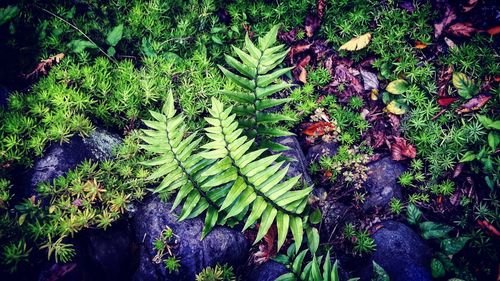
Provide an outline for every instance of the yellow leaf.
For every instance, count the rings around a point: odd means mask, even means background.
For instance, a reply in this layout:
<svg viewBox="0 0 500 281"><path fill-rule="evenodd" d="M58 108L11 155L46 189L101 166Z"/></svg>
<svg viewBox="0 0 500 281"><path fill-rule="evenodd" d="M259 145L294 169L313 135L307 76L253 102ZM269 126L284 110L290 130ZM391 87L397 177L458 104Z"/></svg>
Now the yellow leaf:
<svg viewBox="0 0 500 281"><path fill-rule="evenodd" d="M397 115L401 115L405 113L406 111L397 101L393 100L388 104L384 110L386 112L388 112Z"/></svg>
<svg viewBox="0 0 500 281"><path fill-rule="evenodd" d="M365 48L369 43L371 39L371 33L366 33L366 34L353 38L341 46L339 49L340 50L356 51Z"/></svg>
<svg viewBox="0 0 500 281"><path fill-rule="evenodd" d="M375 101L378 100L379 91L376 89L372 89L370 94L371 100Z"/></svg>

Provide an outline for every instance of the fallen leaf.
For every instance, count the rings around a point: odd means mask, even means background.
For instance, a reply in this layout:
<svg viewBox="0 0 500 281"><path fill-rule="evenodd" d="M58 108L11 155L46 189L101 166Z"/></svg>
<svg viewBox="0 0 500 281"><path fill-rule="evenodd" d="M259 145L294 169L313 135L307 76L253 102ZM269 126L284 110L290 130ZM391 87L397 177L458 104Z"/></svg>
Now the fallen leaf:
<svg viewBox="0 0 500 281"><path fill-rule="evenodd" d="M467 12L471 11L477 4L479 0L468 0L466 4L462 6L462 11L466 13Z"/></svg>
<svg viewBox="0 0 500 281"><path fill-rule="evenodd" d="M407 89L408 87L408 82L402 79L398 79L389 83L386 88L387 91L392 94L397 95L403 94Z"/></svg>
<svg viewBox="0 0 500 281"><path fill-rule="evenodd" d="M481 94L469 100L465 103L460 106L456 111L459 114L467 113L473 111L480 109L483 106L491 99L491 95Z"/></svg>
<svg viewBox="0 0 500 281"><path fill-rule="evenodd" d="M453 68L454 67L450 66L446 68L441 68L438 75L437 83L438 89L437 94L438 92L438 96L443 97L448 95L447 91L448 89L448 84L451 79L453 71Z"/></svg>
<svg viewBox="0 0 500 281"><path fill-rule="evenodd" d="M253 254L253 258L255 263L257 264L261 264L266 262L272 257L276 255L276 247L274 247L275 242L277 239L277 229L275 224L273 224L269 229L267 233L264 236L263 241L259 246L259 251Z"/></svg>
<svg viewBox="0 0 500 281"><path fill-rule="evenodd" d="M317 29L320 27L321 19L316 15L311 14L307 16L305 20L305 29L307 37L312 37Z"/></svg>
<svg viewBox="0 0 500 281"><path fill-rule="evenodd" d="M439 98L438 99L438 104L443 107L446 107L457 100L458 100L458 98L452 97L441 97Z"/></svg>
<svg viewBox="0 0 500 281"><path fill-rule="evenodd" d="M500 237L500 231L497 230L492 224L485 220L478 220L477 222L481 227L486 229L492 234L495 236Z"/></svg>
<svg viewBox="0 0 500 281"><path fill-rule="evenodd" d="M378 100L379 92L377 89L372 89L370 93L370 96L371 100L375 101Z"/></svg>
<svg viewBox="0 0 500 281"><path fill-rule="evenodd" d="M476 33L478 31L477 29L473 27L471 23L465 22L467 23L457 23L450 26L447 31L448 32L456 36L469 37L474 33Z"/></svg>
<svg viewBox="0 0 500 281"><path fill-rule="evenodd" d="M287 32L285 32L280 30L278 33L278 39L288 44L291 44L296 41L296 36L298 31L297 28L293 28L293 29Z"/></svg>
<svg viewBox="0 0 500 281"><path fill-rule="evenodd" d="M339 49L340 50L356 51L364 48L368 45L371 40L371 33L366 33L366 34L353 38L341 46Z"/></svg>
<svg viewBox="0 0 500 281"><path fill-rule="evenodd" d="M309 55L303 58L298 62L296 67L292 72L294 75L295 79L305 84L307 83L307 71L305 68L306 65L308 65L311 59L311 58Z"/></svg>
<svg viewBox="0 0 500 281"><path fill-rule="evenodd" d="M416 41L415 44L415 48L420 49L425 49L428 45L422 42L418 41Z"/></svg>
<svg viewBox="0 0 500 281"><path fill-rule="evenodd" d="M500 26L497 26L493 27L487 30L487 34L488 33L492 36L496 35L496 34L500 33Z"/></svg>
<svg viewBox="0 0 500 281"><path fill-rule="evenodd" d="M364 90L370 90L375 89L376 91L379 87L379 82L376 74L368 71L363 70L365 69L360 69L360 73L364 83Z"/></svg>
<svg viewBox="0 0 500 281"><path fill-rule="evenodd" d="M445 28L458 17L456 15L452 8L448 5L446 8L446 10L444 16L441 21L435 24L434 23L435 33L435 38L436 38L440 37Z"/></svg>
<svg viewBox="0 0 500 281"><path fill-rule="evenodd" d="M306 85L307 81L307 70L303 67L300 66L296 68L299 72L297 79L299 81Z"/></svg>
<svg viewBox="0 0 500 281"><path fill-rule="evenodd" d="M325 0L318 0L317 3L317 14L320 19L321 21L324 15L325 7Z"/></svg>
<svg viewBox="0 0 500 281"><path fill-rule="evenodd" d="M468 99L477 94L479 90L479 86L475 83L475 81L471 79L464 74L459 72L454 72L453 75L452 82L458 93L461 97Z"/></svg>
<svg viewBox="0 0 500 281"><path fill-rule="evenodd" d="M25 75L24 74L25 78L30 78L34 76L36 77L40 75L47 75L47 74L51 67L58 63L64 58L65 54L63 53L59 53L59 54L49 57L48 59L42 60L37 65L33 71Z"/></svg>
<svg viewBox="0 0 500 281"><path fill-rule="evenodd" d="M319 121L319 122L314 123L306 128L303 132L303 134L310 136L321 136L327 133L332 131L336 128L335 127L332 123L323 121Z"/></svg>
<svg viewBox="0 0 500 281"><path fill-rule="evenodd" d="M453 49L457 47L455 43L450 39L447 37L445 37L444 40L446 44L449 48Z"/></svg>
<svg viewBox="0 0 500 281"><path fill-rule="evenodd" d="M406 109L399 103L395 100L393 100L388 104L384 110L386 112L388 112L397 115L402 115L406 113Z"/></svg>
<svg viewBox="0 0 500 281"><path fill-rule="evenodd" d="M408 143L406 139L398 137L394 137L395 142L391 146L391 158L396 161L404 160L404 159L408 158L412 159L416 157L416 150L414 146L412 144Z"/></svg>

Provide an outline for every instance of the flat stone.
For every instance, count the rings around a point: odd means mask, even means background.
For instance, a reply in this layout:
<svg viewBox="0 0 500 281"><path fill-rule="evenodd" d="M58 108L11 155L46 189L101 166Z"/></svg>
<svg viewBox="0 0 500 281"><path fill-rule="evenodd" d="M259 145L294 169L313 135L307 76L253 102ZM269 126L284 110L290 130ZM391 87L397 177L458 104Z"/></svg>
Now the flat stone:
<svg viewBox="0 0 500 281"><path fill-rule="evenodd" d="M252 281L273 281L280 276L289 272L289 270L282 264L275 261L270 260L270 261L255 267L250 272L246 277L245 280Z"/></svg>

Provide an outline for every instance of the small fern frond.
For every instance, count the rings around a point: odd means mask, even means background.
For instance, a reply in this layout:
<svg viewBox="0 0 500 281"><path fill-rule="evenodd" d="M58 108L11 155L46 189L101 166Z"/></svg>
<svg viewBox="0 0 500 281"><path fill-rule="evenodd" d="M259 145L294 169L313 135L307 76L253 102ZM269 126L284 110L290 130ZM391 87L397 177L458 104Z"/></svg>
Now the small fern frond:
<svg viewBox="0 0 500 281"><path fill-rule="evenodd" d="M234 83L242 88L242 91L232 91L224 90L222 93L239 104L233 108L233 112L240 116L240 123L241 127L245 128L245 134L251 138L258 137L262 137L267 138L294 135L287 131L274 129L268 124L284 121L291 121L293 119L285 115L267 112L268 109L281 105L290 101L292 99L270 99L269 96L295 85L284 82L275 82L278 78L290 71L293 67L278 69L275 68L282 63L289 51L282 44L274 47L279 26L275 26L263 37L258 39L258 47L253 43L247 34L245 38L244 50L238 48L233 45L233 49L239 59L229 55L225 55L225 60L228 65L236 71L233 72L219 65L219 67L226 77ZM267 147L275 151L280 151L289 149L288 147L272 142L267 141L259 144L267 143Z"/></svg>
<svg viewBox="0 0 500 281"><path fill-rule="evenodd" d="M239 126L235 114L231 114L232 107L225 109L219 100L212 98L212 108L208 110L211 116L204 119L212 126L205 129L206 135L211 141L201 147L207 151L199 153L202 157L208 160L218 160L215 164L203 172L202 176L207 178L201 183L201 188L215 188L221 185L228 185L232 186L221 204L220 210L227 212L226 219L233 217L244 217L251 210L247 218L244 229L248 228L260 219L260 226L255 242L260 241L275 221L278 232L278 249L282 246L290 229L295 240L300 245L303 234L303 221L302 214L307 204L307 200L312 188L294 189L300 176L284 180L289 166L283 167L284 161L276 163L280 155L277 154L265 157L260 157L266 149L261 149L254 151L249 151L254 141L243 134L243 130Z"/></svg>
<svg viewBox="0 0 500 281"><path fill-rule="evenodd" d="M323 256L317 257L314 254L312 260L304 265L304 260L307 255L308 251L307 249L300 252L295 258L292 263L290 268L292 272L282 275L275 280L278 281L298 281L302 280L315 281L340 281L338 270L338 261L336 261L332 264L330 257L330 252L328 251L323 261ZM349 279L352 280L358 280L356 279Z"/></svg>
<svg viewBox="0 0 500 281"><path fill-rule="evenodd" d="M156 180L161 178L162 180L156 188L154 192L177 192L172 209L174 209L184 201L179 220L196 217L207 210L204 233L205 236L217 222L219 205L217 201L223 197L228 188L222 187L208 191L203 189L198 183L202 172L213 164L214 160L206 159L194 153L198 149L202 139L194 133L186 137L187 131L182 115L176 115L172 93L168 94L167 100L161 112L149 111L154 120L144 120L144 124L150 129L144 129L141 137L145 144L140 146L145 150L156 155L153 159L143 162L142 165L156 167L155 171L149 176L147 180Z"/></svg>

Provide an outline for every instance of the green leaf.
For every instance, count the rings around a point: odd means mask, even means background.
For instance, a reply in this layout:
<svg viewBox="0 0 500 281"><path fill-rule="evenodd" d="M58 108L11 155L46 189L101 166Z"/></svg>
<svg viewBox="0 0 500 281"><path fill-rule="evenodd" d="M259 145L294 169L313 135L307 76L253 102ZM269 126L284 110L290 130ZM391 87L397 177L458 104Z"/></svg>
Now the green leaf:
<svg viewBox="0 0 500 281"><path fill-rule="evenodd" d="M268 205L262 216L261 224L260 224L259 228L254 244L260 241L268 231L272 224L277 213L277 210L270 205Z"/></svg>
<svg viewBox="0 0 500 281"><path fill-rule="evenodd" d="M454 74L453 72L452 82L454 86L457 90L459 95L464 98L467 99L471 98L479 92L479 86L472 79L468 78L465 74L457 72L455 72Z"/></svg>
<svg viewBox="0 0 500 281"><path fill-rule="evenodd" d="M16 6L8 5L10 6L8 6L4 8L0 8L0 26L4 24L9 21L15 17L19 14L20 9Z"/></svg>
<svg viewBox="0 0 500 281"><path fill-rule="evenodd" d="M85 40L75 39L68 43L67 46L72 52L77 53L81 53L86 50L84 49L90 48L94 49L98 47L93 43L89 41Z"/></svg>
<svg viewBox="0 0 500 281"><path fill-rule="evenodd" d="M313 224L319 224L321 222L322 218L322 216L320 208L317 208L310 214L309 219L310 223Z"/></svg>
<svg viewBox="0 0 500 281"><path fill-rule="evenodd" d="M384 111L397 115L402 115L406 113L406 106L396 100L392 100L386 107L384 110Z"/></svg>
<svg viewBox="0 0 500 281"><path fill-rule="evenodd" d="M292 268L293 272L300 273L302 268L303 261L307 253L307 250L304 250L298 254L294 261L292 265Z"/></svg>
<svg viewBox="0 0 500 281"><path fill-rule="evenodd" d="M313 257L311 271L311 277L313 281L321 281L321 277L320 266L317 257L314 255Z"/></svg>
<svg viewBox="0 0 500 281"><path fill-rule="evenodd" d="M302 219L299 217L291 217L290 220L290 228L292 232L295 241L296 247L296 248L297 253L302 244L303 236L303 226Z"/></svg>
<svg viewBox="0 0 500 281"><path fill-rule="evenodd" d="M120 24L112 29L108 34L106 40L107 44L113 47L117 45L120 40L122 39L123 31L123 24Z"/></svg>
<svg viewBox="0 0 500 281"><path fill-rule="evenodd" d="M313 227L310 227L306 229L307 239L309 249L313 255L315 254L319 246L319 233L317 229Z"/></svg>
<svg viewBox="0 0 500 281"><path fill-rule="evenodd" d="M409 204L407 207L407 219L410 224L415 225L419 222L422 215L422 212L413 204Z"/></svg>
<svg viewBox="0 0 500 281"><path fill-rule="evenodd" d="M288 273L284 274L280 276L276 279L274 280L277 281L295 281L297 280L294 274L292 273Z"/></svg>
<svg viewBox="0 0 500 281"><path fill-rule="evenodd" d="M433 258L431 262L431 268L432 276L435 278L439 278L443 277L446 273L445 269L442 263L438 259L434 258Z"/></svg>
<svg viewBox="0 0 500 281"><path fill-rule="evenodd" d="M390 93L395 95L399 95L405 93L408 88L409 84L405 80L399 79L396 80L391 82L387 85L386 90Z"/></svg>
<svg viewBox="0 0 500 281"><path fill-rule="evenodd" d="M446 255L453 255L457 253L461 250L463 249L463 248L470 239L469 237L454 237L456 238L451 238L445 239L441 241L441 248Z"/></svg>
<svg viewBox="0 0 500 281"><path fill-rule="evenodd" d="M289 225L289 221L290 219L288 214L285 214L281 212L278 212L277 215L276 219L277 229L278 240L277 245L277 250L279 251L281 247L284 243L286 239L288 233Z"/></svg>
<svg viewBox="0 0 500 281"><path fill-rule="evenodd" d="M492 151L496 151L497 148L500 143L500 134L492 131L488 135L488 143Z"/></svg>
<svg viewBox="0 0 500 281"><path fill-rule="evenodd" d="M262 51L270 47L276 42L276 38L278 33L279 27L279 25L276 25L271 28L271 30L263 37L259 38L259 49Z"/></svg>
<svg viewBox="0 0 500 281"><path fill-rule="evenodd" d="M116 50L115 49L113 46L110 46L107 51L107 54L112 57L116 54Z"/></svg>
<svg viewBox="0 0 500 281"><path fill-rule="evenodd" d="M468 162L472 161L476 159L476 157L475 153L471 151L467 151L462 157L460 161L461 163Z"/></svg>
<svg viewBox="0 0 500 281"><path fill-rule="evenodd" d="M389 275L386 272L381 266L374 261L373 262L373 276L371 280L374 281L390 281Z"/></svg>
<svg viewBox="0 0 500 281"><path fill-rule="evenodd" d="M452 227L444 224L432 222L431 221L422 222L419 226L422 232L422 236L424 239L441 238L446 237L447 233L454 229Z"/></svg>

